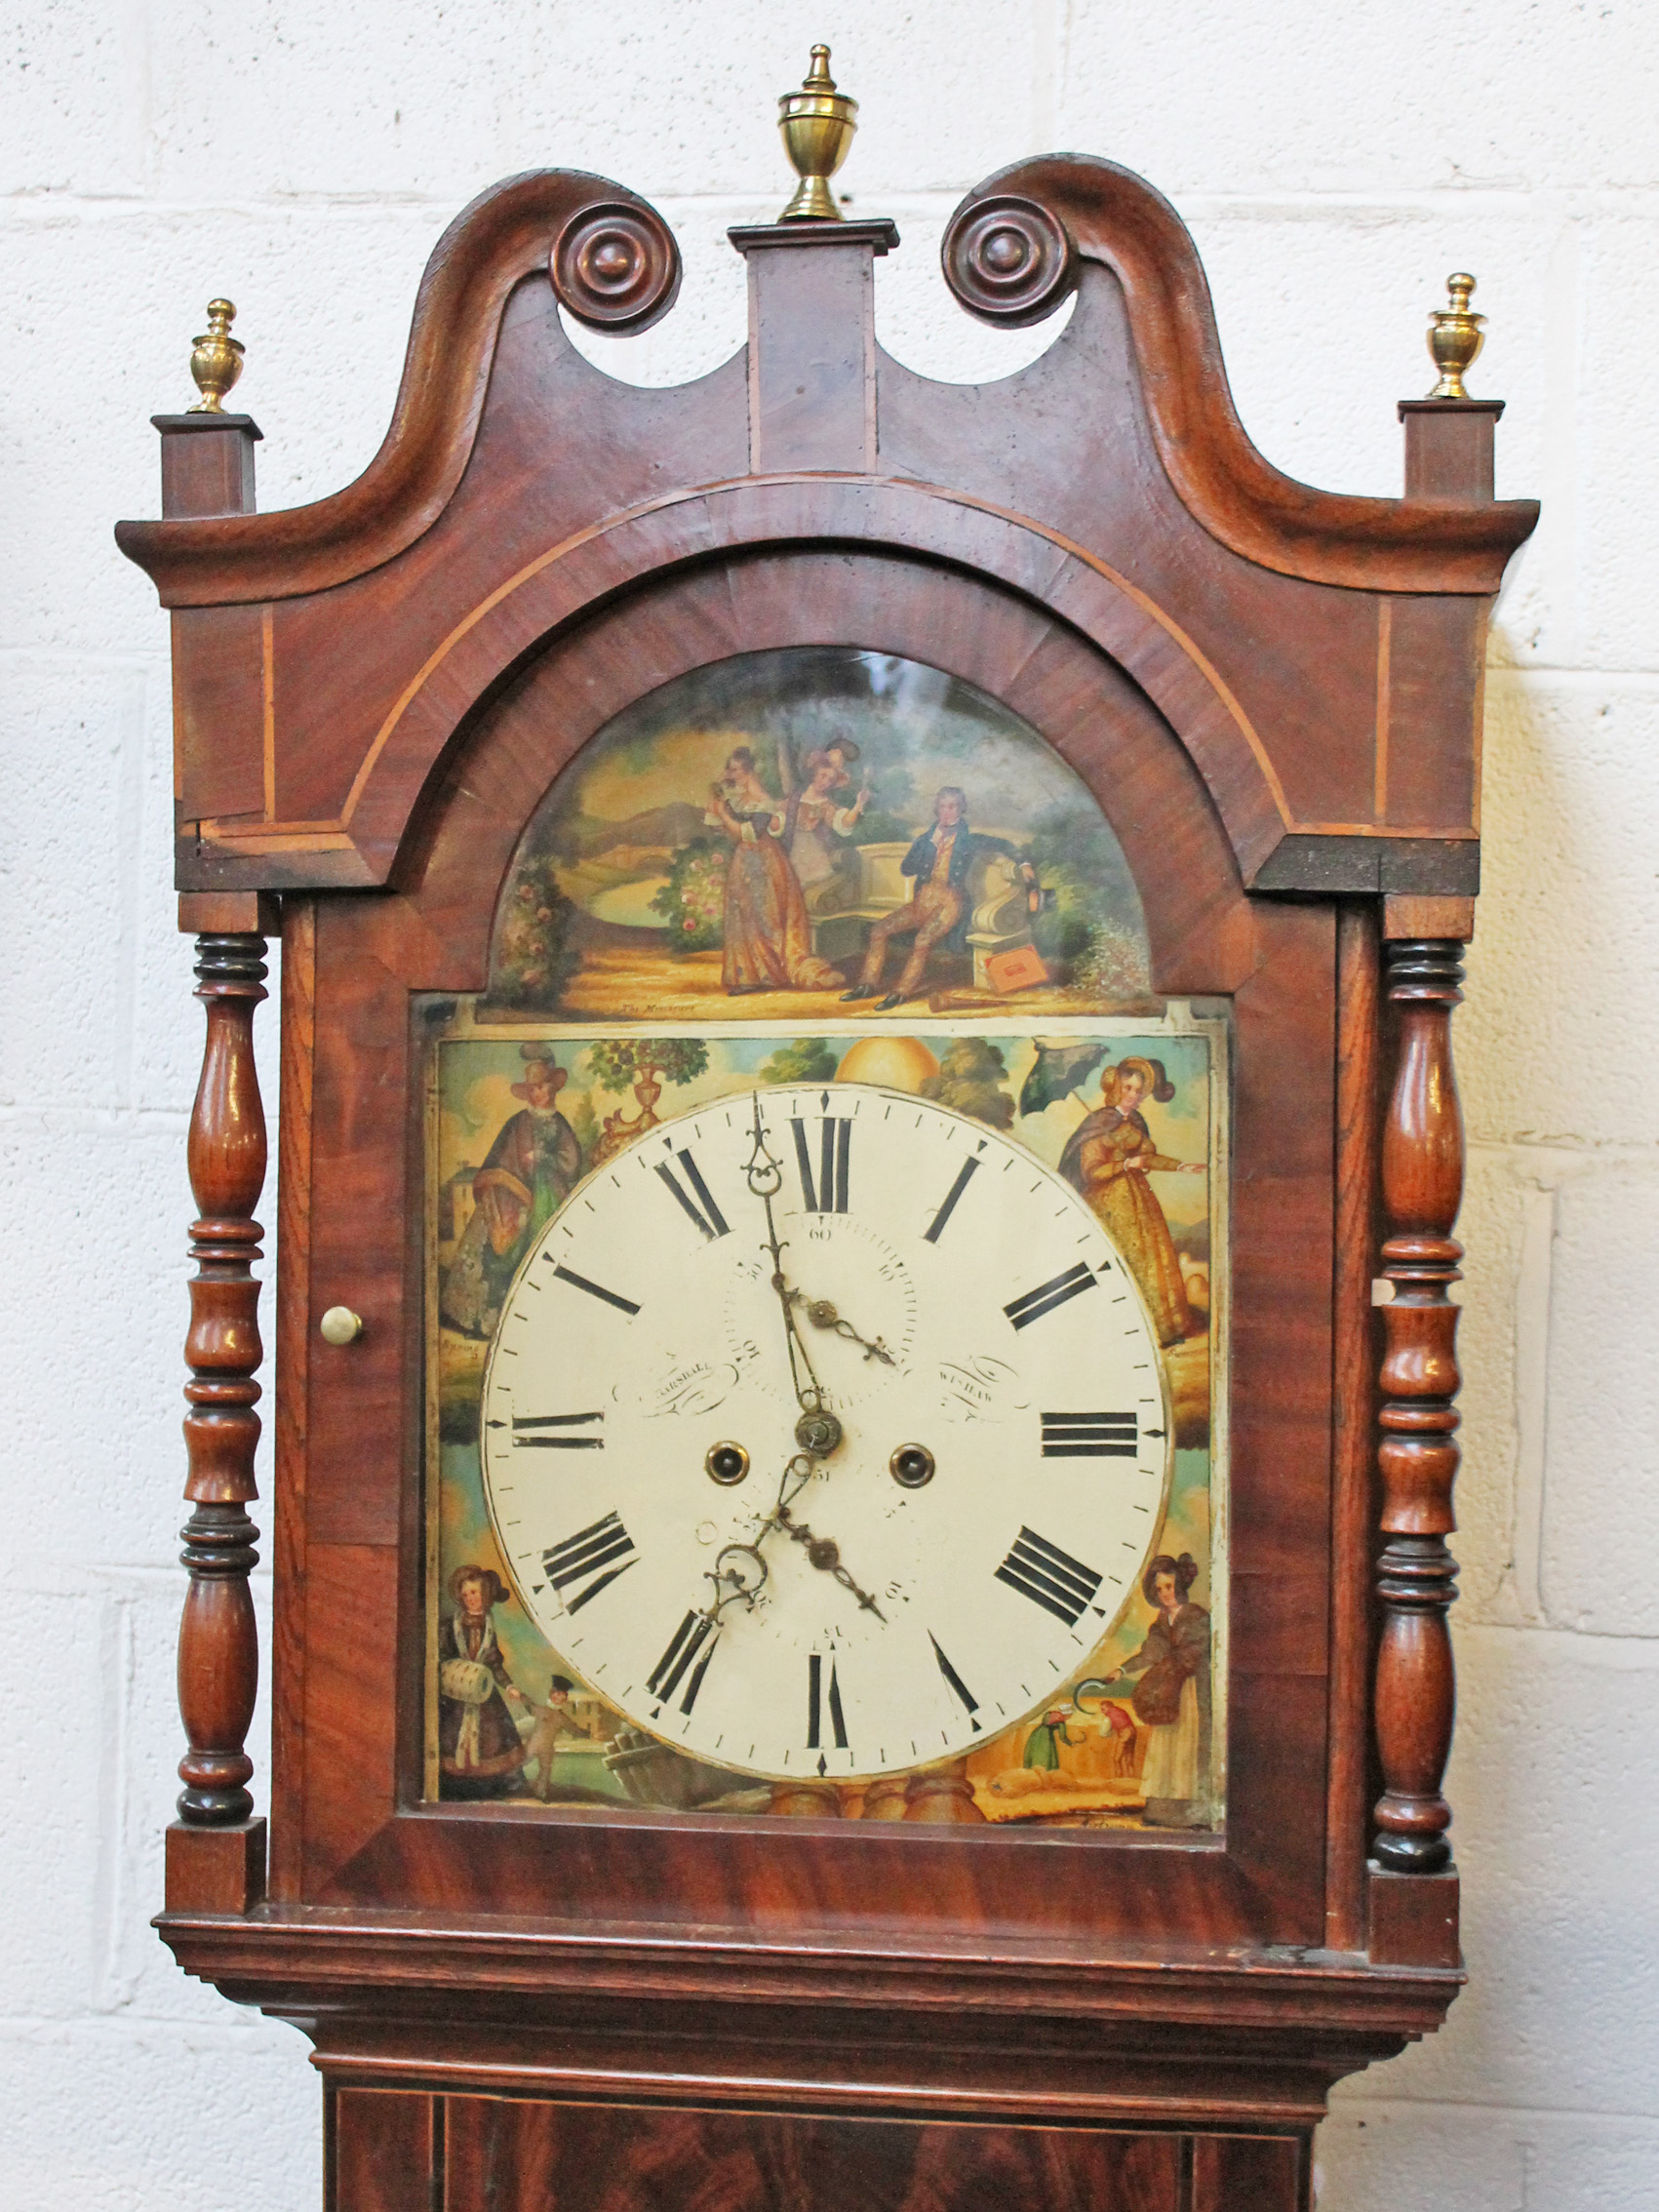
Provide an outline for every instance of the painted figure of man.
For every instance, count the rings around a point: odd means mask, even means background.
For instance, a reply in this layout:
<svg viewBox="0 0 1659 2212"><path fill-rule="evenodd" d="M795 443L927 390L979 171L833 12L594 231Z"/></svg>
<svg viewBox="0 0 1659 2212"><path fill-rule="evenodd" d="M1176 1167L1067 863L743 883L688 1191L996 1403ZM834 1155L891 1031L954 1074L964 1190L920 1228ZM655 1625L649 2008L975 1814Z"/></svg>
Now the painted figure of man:
<svg viewBox="0 0 1659 2212"><path fill-rule="evenodd" d="M887 1011L919 993L930 955L942 943L948 951L963 951L968 904L967 880L975 863L996 853L1018 861L1018 856L1005 840L969 830L966 793L958 786L944 786L936 794L933 824L915 840L901 864L901 873L915 883L910 902L873 923L859 983L841 995L848 1002L874 998L880 994L889 940L894 936L911 938L911 949L892 990L879 1001L876 1011ZM1042 902L1035 870L1027 860L1017 862L1032 913Z"/></svg>
<svg viewBox="0 0 1659 2212"><path fill-rule="evenodd" d="M525 1080L510 1088L526 1104L502 1126L472 1184L475 1207L444 1281L440 1307L445 1321L470 1334L488 1336L494 1326L506 1289L533 1240L567 1198L581 1174L580 1147L572 1126L556 1106L568 1077L540 1046L524 1046Z"/></svg>

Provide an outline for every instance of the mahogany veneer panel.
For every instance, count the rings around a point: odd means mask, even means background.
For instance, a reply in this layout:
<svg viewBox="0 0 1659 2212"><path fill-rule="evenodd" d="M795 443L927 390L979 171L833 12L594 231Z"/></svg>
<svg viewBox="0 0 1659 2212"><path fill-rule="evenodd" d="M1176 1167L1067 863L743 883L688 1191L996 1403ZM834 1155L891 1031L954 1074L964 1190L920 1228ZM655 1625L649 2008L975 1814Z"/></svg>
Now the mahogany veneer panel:
<svg viewBox="0 0 1659 2212"><path fill-rule="evenodd" d="M435 2212L433 2178L438 2165L439 2101L423 2094L344 2088L332 2093L326 2145L328 2212Z"/></svg>
<svg viewBox="0 0 1659 2212"><path fill-rule="evenodd" d="M626 2108L450 2098L447 2102L442 2212L1181 2212L1183 2139L1169 2135L803 2120L763 2114L656 2112Z"/></svg>
<svg viewBox="0 0 1659 2212"><path fill-rule="evenodd" d="M1311 2147L1305 2138L1253 2138L1234 2136L1194 2137L1191 2212L1301 2212L1309 2204L1311 2189Z"/></svg>

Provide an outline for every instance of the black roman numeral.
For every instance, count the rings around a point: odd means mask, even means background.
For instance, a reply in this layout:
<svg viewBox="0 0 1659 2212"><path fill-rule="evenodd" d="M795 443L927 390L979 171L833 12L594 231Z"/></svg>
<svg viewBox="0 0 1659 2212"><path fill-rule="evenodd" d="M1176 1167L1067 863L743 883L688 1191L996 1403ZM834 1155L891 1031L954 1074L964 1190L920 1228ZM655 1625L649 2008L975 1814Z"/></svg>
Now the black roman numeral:
<svg viewBox="0 0 1659 2212"><path fill-rule="evenodd" d="M1022 1329L1079 1294L1097 1286L1097 1279L1086 1263L1079 1262L1066 1271L1008 1303L1004 1310L1015 1329Z"/></svg>
<svg viewBox="0 0 1659 2212"><path fill-rule="evenodd" d="M929 1631L929 1638L941 1675L969 1717L973 1733L980 1733L980 1724L974 1717L978 1710L978 1703Z"/></svg>
<svg viewBox="0 0 1659 2212"><path fill-rule="evenodd" d="M805 1121L793 1118L792 1126L805 1211L847 1213L849 1209L849 1169L852 1125L850 1119L826 1117L820 1120L819 1162L815 1185Z"/></svg>
<svg viewBox="0 0 1659 2212"><path fill-rule="evenodd" d="M1100 1585L1102 1576L1024 1525L1017 1541L1005 1561L995 1570L995 1577L1073 1628Z"/></svg>
<svg viewBox="0 0 1659 2212"><path fill-rule="evenodd" d="M667 1163L655 1163L655 1170L682 1208L705 1239L712 1240L729 1235L729 1226L712 1196L690 1150L681 1150L678 1159L696 1199L688 1196Z"/></svg>
<svg viewBox="0 0 1659 2212"><path fill-rule="evenodd" d="M561 1595L567 1614L575 1613L636 1562L639 1555L614 1509L595 1523L543 1553L543 1566L548 1580ZM567 1590L581 1585L574 1597L566 1597Z"/></svg>
<svg viewBox="0 0 1659 2212"><path fill-rule="evenodd" d="M1042 1457L1134 1457L1138 1456L1137 1414L1133 1411L1042 1412Z"/></svg>
<svg viewBox="0 0 1659 2212"><path fill-rule="evenodd" d="M704 1612L688 1611L672 1639L647 1680L649 1688L665 1703L670 1700L688 1669L691 1669L679 1711L691 1716L715 1648L713 1620Z"/></svg>
<svg viewBox="0 0 1659 2212"><path fill-rule="evenodd" d="M952 1186L925 1235L925 1241L936 1244L974 1172L980 1164L977 1158L971 1157L964 1160Z"/></svg>
<svg viewBox="0 0 1659 2212"><path fill-rule="evenodd" d="M822 1657L817 1652L809 1655L809 1718L807 1748L814 1750L820 1749L823 1705ZM835 1749L848 1749L849 1744L834 1659L832 1655L828 1681L827 1706Z"/></svg>
<svg viewBox="0 0 1659 2212"><path fill-rule="evenodd" d="M603 1435L548 1434L529 1433L552 1430L565 1430L591 1423L604 1423L603 1411L537 1416L512 1416L510 1424L514 1448L561 1449L566 1450L605 1447ZM493 1417L486 1425L493 1430L504 1429L509 1424Z"/></svg>
<svg viewBox="0 0 1659 2212"><path fill-rule="evenodd" d="M561 1264L554 1263L554 1273L557 1278L576 1287L597 1299L630 1316L637 1315L641 1310L638 1304L596 1284Z"/></svg>

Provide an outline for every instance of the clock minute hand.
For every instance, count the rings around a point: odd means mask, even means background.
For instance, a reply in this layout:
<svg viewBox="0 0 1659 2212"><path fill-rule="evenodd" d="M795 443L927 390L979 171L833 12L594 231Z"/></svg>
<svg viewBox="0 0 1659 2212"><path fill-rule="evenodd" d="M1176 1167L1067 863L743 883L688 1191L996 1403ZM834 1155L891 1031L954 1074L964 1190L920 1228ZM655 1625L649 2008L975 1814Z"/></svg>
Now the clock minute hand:
<svg viewBox="0 0 1659 2212"><path fill-rule="evenodd" d="M777 1236L772 1204L782 1185L782 1170L768 1149L756 1091L753 1095L753 1148L744 1171L752 1193L762 1199L766 1217L765 1248L771 1258L771 1285L779 1299L792 1385L803 1414L795 1432L802 1448L814 1458L826 1456L838 1446L843 1436L840 1421L824 1404L822 1389L793 1313L793 1296L782 1271L782 1243Z"/></svg>

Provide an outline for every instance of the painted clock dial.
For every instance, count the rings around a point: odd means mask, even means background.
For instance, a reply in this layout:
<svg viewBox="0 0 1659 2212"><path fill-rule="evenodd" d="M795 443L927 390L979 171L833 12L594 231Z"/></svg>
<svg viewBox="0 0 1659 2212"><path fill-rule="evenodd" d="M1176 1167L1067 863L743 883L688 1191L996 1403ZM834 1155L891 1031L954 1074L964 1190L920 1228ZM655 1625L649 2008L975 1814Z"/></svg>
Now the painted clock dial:
<svg viewBox="0 0 1659 2212"><path fill-rule="evenodd" d="M652 1734L709 1761L762 1777L873 1775L959 1756L1044 1704L1097 1644L1134 1589L1160 1524L1170 1456L1161 1360L1134 1282L1096 1217L1055 1173L981 1123L910 1095L855 1083L740 1093L660 1125L579 1185L531 1248L504 1303L483 1385L481 1456L490 1514L525 1608L594 1691Z"/></svg>

